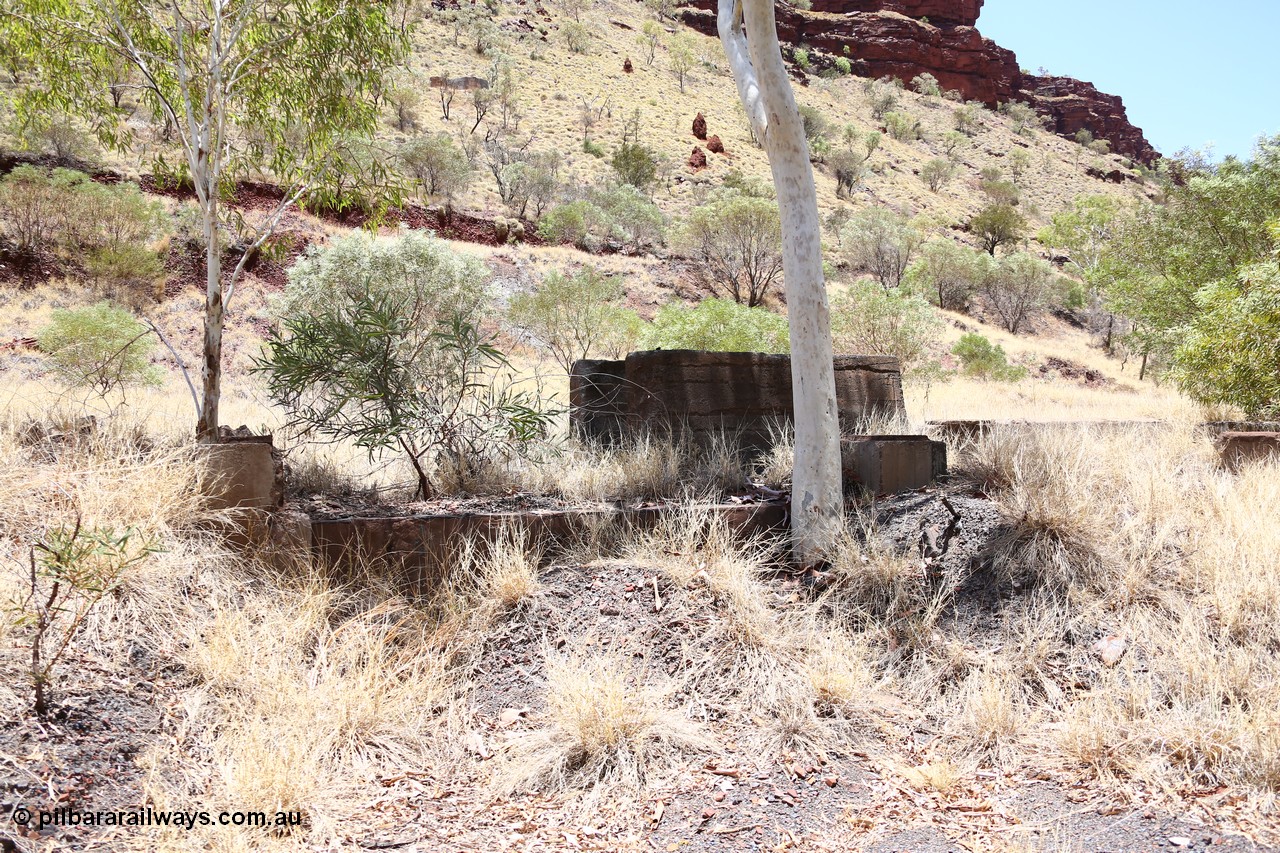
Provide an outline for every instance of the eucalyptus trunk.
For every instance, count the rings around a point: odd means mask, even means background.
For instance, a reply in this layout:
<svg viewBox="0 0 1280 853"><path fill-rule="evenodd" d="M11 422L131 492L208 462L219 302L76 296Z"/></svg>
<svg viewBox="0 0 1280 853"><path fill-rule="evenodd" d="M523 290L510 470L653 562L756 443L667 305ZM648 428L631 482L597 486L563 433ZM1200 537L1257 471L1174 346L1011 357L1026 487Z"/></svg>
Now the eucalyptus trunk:
<svg viewBox="0 0 1280 853"><path fill-rule="evenodd" d="M802 122L782 57L777 36L773 0L719 0L719 33L753 131L768 155L781 214L784 275L789 319L795 439L791 511L794 555L801 564L813 566L826 559L841 524L843 508L838 424L828 298L822 269L821 230L814 179Z"/></svg>

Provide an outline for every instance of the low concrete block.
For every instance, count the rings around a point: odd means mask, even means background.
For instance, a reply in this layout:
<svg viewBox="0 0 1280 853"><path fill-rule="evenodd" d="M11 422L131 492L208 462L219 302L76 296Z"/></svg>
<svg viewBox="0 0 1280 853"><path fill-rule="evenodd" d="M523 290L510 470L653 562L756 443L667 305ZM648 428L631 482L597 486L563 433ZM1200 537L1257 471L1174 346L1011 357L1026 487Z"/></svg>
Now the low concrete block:
<svg viewBox="0 0 1280 853"><path fill-rule="evenodd" d="M1280 462L1280 432L1236 432L1228 431L1218 435L1216 445L1222 464L1229 470L1234 472L1249 464L1274 460Z"/></svg>
<svg viewBox="0 0 1280 853"><path fill-rule="evenodd" d="M576 437L583 441L612 445L622 440L625 432L625 361L580 360L575 362L570 374L570 396L571 426Z"/></svg>
<svg viewBox="0 0 1280 853"><path fill-rule="evenodd" d="M946 442L930 440L927 436L856 436L841 441L842 473L845 492L860 490L872 495L889 494L923 488L930 485L947 472Z"/></svg>
<svg viewBox="0 0 1280 853"><path fill-rule="evenodd" d="M201 445L196 448L201 470L200 490L213 510L235 509L264 509L278 507L284 495L277 485L276 464L273 457L272 444L265 442L240 441Z"/></svg>

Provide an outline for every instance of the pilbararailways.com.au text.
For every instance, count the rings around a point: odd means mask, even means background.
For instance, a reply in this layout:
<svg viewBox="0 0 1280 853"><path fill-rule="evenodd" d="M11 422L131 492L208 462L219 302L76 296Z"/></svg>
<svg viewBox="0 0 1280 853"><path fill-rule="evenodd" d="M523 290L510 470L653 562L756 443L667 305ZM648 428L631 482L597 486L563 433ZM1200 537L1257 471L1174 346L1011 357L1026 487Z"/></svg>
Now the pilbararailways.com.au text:
<svg viewBox="0 0 1280 853"><path fill-rule="evenodd" d="M175 810L171 811L155 810L150 807L122 810L80 810L63 806L49 811L32 811L18 805L11 814L12 822L40 830L52 827L124 827L157 828L172 827L190 830L198 826L258 827L272 829L297 827L303 824L303 814L299 811L277 812L243 811L212 812Z"/></svg>

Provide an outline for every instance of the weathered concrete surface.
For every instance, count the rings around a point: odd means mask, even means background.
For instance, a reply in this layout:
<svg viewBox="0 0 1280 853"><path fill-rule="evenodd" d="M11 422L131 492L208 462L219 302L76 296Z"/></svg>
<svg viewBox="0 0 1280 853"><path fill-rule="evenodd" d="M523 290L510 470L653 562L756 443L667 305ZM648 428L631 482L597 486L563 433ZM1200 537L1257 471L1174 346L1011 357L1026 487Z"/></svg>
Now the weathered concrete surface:
<svg viewBox="0 0 1280 853"><path fill-rule="evenodd" d="M707 444L723 436L743 448L765 448L771 443L774 428L792 421L792 390L790 356L755 353L733 353L680 350L632 352L624 362L587 361L576 364L571 375L571 422L579 435L602 441L614 441L648 431ZM891 356L840 355L834 359L837 403L842 431L854 431L866 417L898 415L904 411L899 361Z"/></svg>
<svg viewBox="0 0 1280 853"><path fill-rule="evenodd" d="M1280 462L1280 432L1239 432L1227 431L1217 436L1215 442L1222 464L1228 469L1234 472L1249 464L1271 461Z"/></svg>
<svg viewBox="0 0 1280 853"><path fill-rule="evenodd" d="M1101 432L1140 429L1158 426L1168 426L1170 422L1155 420L1116 420L1060 421L998 420L947 420L926 423L927 427L947 440L956 441L976 439L997 430L1020 432L1027 431L1072 430L1093 429Z"/></svg>
<svg viewBox="0 0 1280 853"><path fill-rule="evenodd" d="M893 494L927 487L947 473L946 442L930 440L927 436L857 436L841 440L842 472L845 492L861 491L871 495Z"/></svg>
<svg viewBox="0 0 1280 853"><path fill-rule="evenodd" d="M200 488L209 508L215 510L238 509L267 509L281 506L284 498L283 471L274 453L272 436L224 434L218 444L198 445L196 449L200 468Z"/></svg>
<svg viewBox="0 0 1280 853"><path fill-rule="evenodd" d="M482 552L503 537L518 533L552 553L610 525L633 530L648 529L673 510L671 506L624 510L602 509L383 518L352 518L310 521L311 549L315 562L350 580L371 572L387 577L404 594L420 597L434 593L461 561L462 549L468 545ZM712 505L700 508L723 519L732 531L743 537L787 530L788 508L784 503L736 505Z"/></svg>

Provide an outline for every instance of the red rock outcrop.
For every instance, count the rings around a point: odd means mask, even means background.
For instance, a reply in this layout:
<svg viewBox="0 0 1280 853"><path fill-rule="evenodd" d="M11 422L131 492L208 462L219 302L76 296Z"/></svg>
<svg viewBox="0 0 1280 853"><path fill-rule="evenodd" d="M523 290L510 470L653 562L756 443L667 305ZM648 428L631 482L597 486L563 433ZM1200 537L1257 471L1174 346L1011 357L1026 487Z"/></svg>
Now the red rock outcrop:
<svg viewBox="0 0 1280 853"><path fill-rule="evenodd" d="M1149 164L1159 156L1140 130L1129 121L1121 98L1099 92L1093 85L1070 78L1023 76L1015 54L991 41L974 28L984 0L813 0L813 9L807 12L779 3L777 10L779 40L795 45L803 44L831 56L849 56L854 73L866 77L892 76L907 82L925 71L936 77L944 90L957 90L968 100L978 101L992 108L1005 101L1024 101L1051 118L1058 132L1070 137L1082 127L1111 142L1115 152ZM709 35L716 35L716 0L694 0L682 13L687 24Z"/></svg>
<svg viewBox="0 0 1280 853"><path fill-rule="evenodd" d="M706 140L708 132L705 117L700 111L695 117L692 124L692 132L695 137L701 140Z"/></svg>
<svg viewBox="0 0 1280 853"><path fill-rule="evenodd" d="M688 162L689 168L695 172L707 167L707 161L706 155L702 148L695 146L689 158Z"/></svg>
<svg viewBox="0 0 1280 853"><path fill-rule="evenodd" d="M712 135L707 140L707 148L709 152L724 154L725 150L722 140L718 135Z"/></svg>

